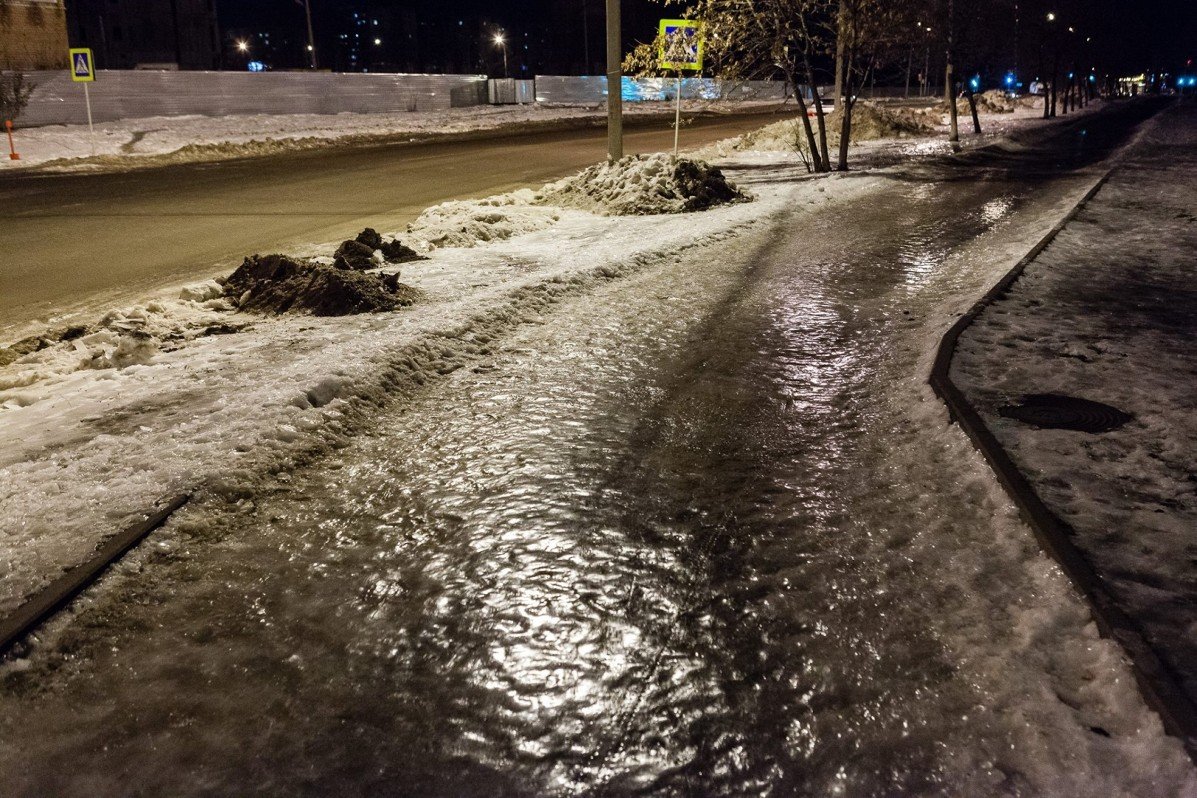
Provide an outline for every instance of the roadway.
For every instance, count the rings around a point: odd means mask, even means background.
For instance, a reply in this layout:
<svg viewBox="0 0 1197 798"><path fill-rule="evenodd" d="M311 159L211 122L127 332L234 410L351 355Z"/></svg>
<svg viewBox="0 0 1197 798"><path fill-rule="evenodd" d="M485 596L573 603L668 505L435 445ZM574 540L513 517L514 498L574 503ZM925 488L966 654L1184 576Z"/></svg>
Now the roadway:
<svg viewBox="0 0 1197 798"><path fill-rule="evenodd" d="M88 174L28 171L0 176L0 205L6 209L0 240L0 336L8 337L29 324L135 297L164 285L212 275L254 252L281 251L346 237L366 226L399 231L427 207L449 199L488 195L553 180L604 158L606 129L590 126L581 129L499 134L482 138L307 151L265 157ZM779 118L771 112L696 117L683 132L683 146L701 145L757 128ZM672 146L672 119L635 120L626 132L627 153L659 151Z"/></svg>

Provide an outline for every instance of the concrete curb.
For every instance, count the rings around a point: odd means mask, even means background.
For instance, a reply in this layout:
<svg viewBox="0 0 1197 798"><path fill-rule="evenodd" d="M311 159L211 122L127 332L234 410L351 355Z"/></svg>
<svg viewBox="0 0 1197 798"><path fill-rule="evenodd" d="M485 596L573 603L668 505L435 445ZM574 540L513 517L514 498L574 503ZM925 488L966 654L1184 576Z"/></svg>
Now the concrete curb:
<svg viewBox="0 0 1197 798"><path fill-rule="evenodd" d="M1073 542L1075 531L1047 507L963 393L951 380L950 369L960 337L986 308L1005 295L1024 272L1101 190L1117 169L1111 169L1093 186L1073 209L996 285L949 329L940 342L929 381L932 388L947 406L952 420L962 428L986 460L1047 554L1052 557L1088 603L1101 634L1118 642L1129 656L1134 674L1144 697L1161 718L1166 731L1182 741L1191 759L1197 764L1197 706L1183 689L1177 676L1152 648L1133 619L1122 610L1093 567Z"/></svg>
<svg viewBox="0 0 1197 798"><path fill-rule="evenodd" d="M71 568L28 600L7 617L0 619L0 656L6 654L11 647L24 638L42 623L67 605L97 579L100 575L149 534L166 522L173 513L189 501L190 494L180 495L158 501L156 510L143 513L143 519L119 533L99 548L91 559Z"/></svg>

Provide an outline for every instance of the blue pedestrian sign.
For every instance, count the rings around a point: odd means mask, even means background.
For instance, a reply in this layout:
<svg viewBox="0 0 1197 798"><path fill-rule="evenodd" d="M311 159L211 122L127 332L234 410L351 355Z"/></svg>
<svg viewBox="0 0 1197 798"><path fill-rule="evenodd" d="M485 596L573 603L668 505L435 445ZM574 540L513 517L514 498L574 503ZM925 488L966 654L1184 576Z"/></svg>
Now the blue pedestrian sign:
<svg viewBox="0 0 1197 798"><path fill-rule="evenodd" d="M87 48L74 48L69 50L70 56L72 78L74 82L95 82L94 58L92 51Z"/></svg>

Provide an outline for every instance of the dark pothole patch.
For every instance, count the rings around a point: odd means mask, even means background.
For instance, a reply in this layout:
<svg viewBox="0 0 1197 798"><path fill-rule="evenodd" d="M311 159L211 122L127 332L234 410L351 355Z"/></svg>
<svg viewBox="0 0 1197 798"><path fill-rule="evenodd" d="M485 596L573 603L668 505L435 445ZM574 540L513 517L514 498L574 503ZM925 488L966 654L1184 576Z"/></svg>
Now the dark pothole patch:
<svg viewBox="0 0 1197 798"><path fill-rule="evenodd" d="M1064 429L1095 434L1107 432L1120 428L1132 420L1133 416L1117 408L1097 401L1057 394L1031 394L1023 397L1018 403L999 407L998 412L1000 416L1045 429Z"/></svg>

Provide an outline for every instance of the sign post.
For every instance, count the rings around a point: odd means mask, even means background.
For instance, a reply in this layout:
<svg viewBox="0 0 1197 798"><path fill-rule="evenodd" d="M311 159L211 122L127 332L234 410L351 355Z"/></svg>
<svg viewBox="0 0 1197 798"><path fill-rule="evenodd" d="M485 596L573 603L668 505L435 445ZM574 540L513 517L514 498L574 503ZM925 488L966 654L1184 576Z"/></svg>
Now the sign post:
<svg viewBox="0 0 1197 798"><path fill-rule="evenodd" d="M683 72L688 70L698 72L702 70L705 45L701 22L689 20L664 19L659 22L659 64L662 69L676 69L678 73L675 115L674 159L678 158L680 130L680 119Z"/></svg>
<svg viewBox="0 0 1197 798"><path fill-rule="evenodd" d="M73 48L69 50L73 82L83 83L89 128L91 151L92 156L96 154L93 118L90 102L89 83L96 81L93 52L88 48Z"/></svg>
<svg viewBox="0 0 1197 798"><path fill-rule="evenodd" d="M20 159L20 155L16 152L12 134L13 124L11 120L6 120L5 123L10 149L10 159L15 161Z"/></svg>

